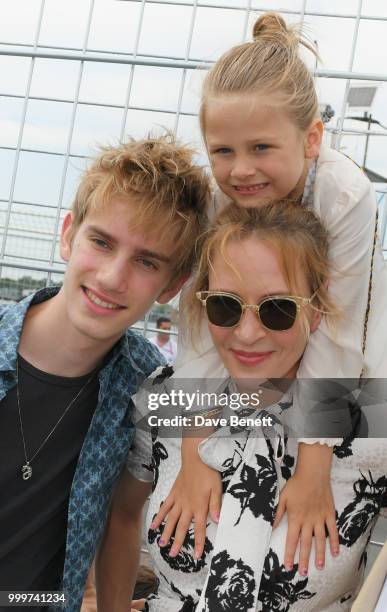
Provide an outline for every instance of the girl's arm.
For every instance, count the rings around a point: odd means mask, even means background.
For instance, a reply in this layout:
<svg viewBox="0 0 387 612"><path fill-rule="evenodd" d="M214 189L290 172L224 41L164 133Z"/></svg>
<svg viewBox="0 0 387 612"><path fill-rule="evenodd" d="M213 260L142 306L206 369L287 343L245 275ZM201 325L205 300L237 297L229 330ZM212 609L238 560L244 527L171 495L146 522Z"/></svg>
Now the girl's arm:
<svg viewBox="0 0 387 612"><path fill-rule="evenodd" d="M158 528L163 521L167 517L160 544L165 547L174 531L174 543L169 556L177 556L182 545L191 522L194 522L195 545L194 556L197 560L203 555L208 514L214 522L218 522L220 513L222 493L221 478L219 472L209 467L201 461L198 451L199 443L209 435L208 431L200 437L184 437L182 441L182 466L178 476L169 494L151 525L152 530Z"/></svg>
<svg viewBox="0 0 387 612"><path fill-rule="evenodd" d="M286 511L288 522L288 526L285 550L284 565L288 571L293 568L294 558L298 543L300 547L299 551L298 570L301 575L306 576L308 572L308 566L313 537L315 545L315 564L318 569L323 569L325 563L326 533L328 533L331 553L334 557L339 554L339 542L334 501L332 495L330 480L333 447L318 443L312 445L299 442L297 463L294 475L287 482L281 493L273 528L277 527Z"/></svg>
<svg viewBox="0 0 387 612"><path fill-rule="evenodd" d="M351 161L338 153L324 148L318 164L314 197L314 210L321 218L328 230L331 238L330 257L332 268L329 291L335 302L342 312L342 317L330 327L324 318L316 331L311 335L298 372L298 378L359 378L364 364L363 349L363 336L365 316L367 307L377 204L373 187L362 171ZM386 316L383 312L383 301L374 299L371 304L370 316L368 324L367 343L372 343L372 351L367 352L372 361L368 363L370 370L365 372L365 376L385 376L380 369L384 348L380 339L387 328ZM380 291L380 283L386 284L386 274L379 269L383 264L380 246L376 244L374 259L373 293L377 292L385 298L387 287ZM378 319L379 337L372 321Z"/></svg>

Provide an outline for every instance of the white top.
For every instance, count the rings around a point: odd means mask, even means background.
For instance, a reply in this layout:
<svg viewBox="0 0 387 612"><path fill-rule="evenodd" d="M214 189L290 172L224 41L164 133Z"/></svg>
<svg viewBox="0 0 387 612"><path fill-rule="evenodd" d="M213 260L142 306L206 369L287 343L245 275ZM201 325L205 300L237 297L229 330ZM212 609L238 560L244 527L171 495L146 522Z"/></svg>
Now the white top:
<svg viewBox="0 0 387 612"><path fill-rule="evenodd" d="M317 162L316 175L311 204L312 208L321 218L329 231L331 240L330 255L333 267L329 290L337 305L344 314L332 333L323 319L316 332L311 335L298 372L299 378L358 378L364 365L364 377L387 377L387 270L379 240L375 251L371 307L369 317L365 361L362 354L363 327L367 303L371 260L377 204L373 186L360 168L346 156L324 145ZM215 350L205 320L195 350L183 330L190 327L183 321L181 325L183 332L179 341L175 375L182 377L226 377L227 373ZM215 212L221 208L226 201L222 193L215 198ZM213 217L214 211L210 211L209 218Z"/></svg>
<svg viewBox="0 0 387 612"><path fill-rule="evenodd" d="M158 340L158 336L156 336L152 338L151 337L150 342L155 345L165 358L169 366L175 363L177 355L177 343L170 338L167 342L162 345L159 344Z"/></svg>

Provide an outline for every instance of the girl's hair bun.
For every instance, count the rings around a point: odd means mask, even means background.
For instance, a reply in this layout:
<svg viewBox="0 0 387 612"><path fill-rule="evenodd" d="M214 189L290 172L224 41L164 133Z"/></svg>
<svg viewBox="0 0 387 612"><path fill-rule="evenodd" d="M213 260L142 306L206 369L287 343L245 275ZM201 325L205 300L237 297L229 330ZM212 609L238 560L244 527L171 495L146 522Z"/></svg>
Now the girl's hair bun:
<svg viewBox="0 0 387 612"><path fill-rule="evenodd" d="M260 16L256 21L253 27L253 40L257 42L276 45L297 51L299 44L308 49L318 58L318 54L313 43L310 42L300 26L288 26L283 18L279 13L273 12L267 12Z"/></svg>
<svg viewBox="0 0 387 612"><path fill-rule="evenodd" d="M260 16L256 21L253 28L253 39L255 40L264 38L267 40L273 40L278 39L278 36L285 36L289 35L288 29L285 21L282 16L277 13L269 12Z"/></svg>

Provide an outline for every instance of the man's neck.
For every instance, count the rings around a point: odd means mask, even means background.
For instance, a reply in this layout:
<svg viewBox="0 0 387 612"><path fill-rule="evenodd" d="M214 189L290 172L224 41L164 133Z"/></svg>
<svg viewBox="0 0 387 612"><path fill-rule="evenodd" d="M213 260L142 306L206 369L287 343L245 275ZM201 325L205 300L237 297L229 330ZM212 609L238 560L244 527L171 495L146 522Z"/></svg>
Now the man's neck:
<svg viewBox="0 0 387 612"><path fill-rule="evenodd" d="M22 357L35 367L47 373L67 377L78 377L90 372L101 364L104 358L117 341L100 343L84 336L71 325L66 315L62 290L56 296L44 302L32 306L28 309L24 322L18 350Z"/></svg>

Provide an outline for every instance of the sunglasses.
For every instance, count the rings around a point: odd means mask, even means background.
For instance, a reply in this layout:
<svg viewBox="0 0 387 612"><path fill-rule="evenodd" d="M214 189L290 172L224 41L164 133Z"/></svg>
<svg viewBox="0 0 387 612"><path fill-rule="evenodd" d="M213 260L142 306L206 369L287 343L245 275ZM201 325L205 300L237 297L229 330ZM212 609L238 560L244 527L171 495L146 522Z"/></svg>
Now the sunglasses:
<svg viewBox="0 0 387 612"><path fill-rule="evenodd" d="M286 331L292 328L302 307L310 305L315 296L316 292L309 298L294 296L271 296L264 299L258 304L245 304L240 297L226 292L216 291L200 291L195 294L206 309L207 318L211 324L221 327L230 328L237 326L240 322L245 310L250 309L254 311L259 319L263 327L270 331Z"/></svg>

